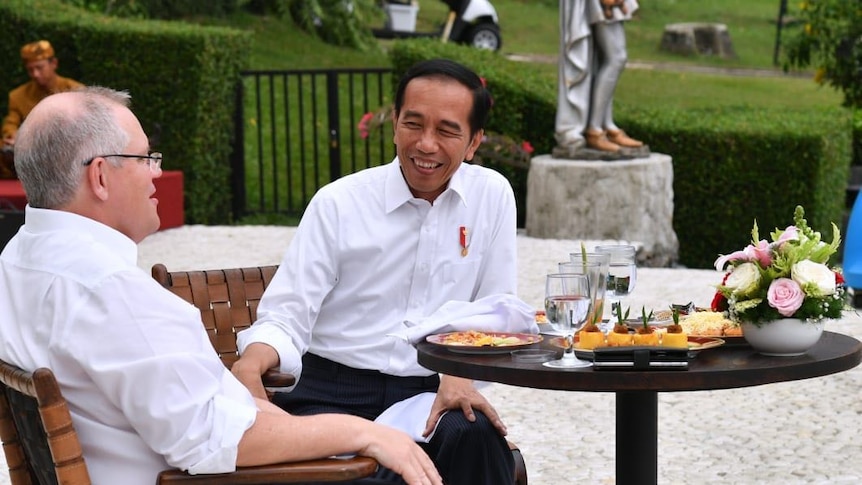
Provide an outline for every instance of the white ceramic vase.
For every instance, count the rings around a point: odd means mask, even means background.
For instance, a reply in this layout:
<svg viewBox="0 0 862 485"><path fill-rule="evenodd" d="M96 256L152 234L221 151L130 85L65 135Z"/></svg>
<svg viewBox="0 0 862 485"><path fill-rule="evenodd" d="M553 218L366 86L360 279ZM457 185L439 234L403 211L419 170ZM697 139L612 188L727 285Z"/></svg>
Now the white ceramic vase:
<svg viewBox="0 0 862 485"><path fill-rule="evenodd" d="M741 325L744 337L749 344L761 354L771 356L797 356L803 354L817 343L824 329L825 321L809 322L794 318L784 318L762 324L758 326L744 321Z"/></svg>

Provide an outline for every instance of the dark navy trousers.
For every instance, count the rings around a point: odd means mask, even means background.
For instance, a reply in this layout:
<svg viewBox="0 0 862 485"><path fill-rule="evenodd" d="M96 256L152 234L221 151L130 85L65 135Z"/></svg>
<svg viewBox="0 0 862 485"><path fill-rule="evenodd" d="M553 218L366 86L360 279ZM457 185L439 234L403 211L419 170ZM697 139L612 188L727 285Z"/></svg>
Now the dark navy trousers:
<svg viewBox="0 0 862 485"><path fill-rule="evenodd" d="M276 393L273 402L290 413L300 415L327 413L349 414L373 420L392 404L424 392L436 392L439 386L439 378L436 374L428 377L395 377L371 370L355 369L309 353L303 355L303 371L297 386L290 393ZM430 443L419 443L432 459L447 485L514 485L514 460L506 442L483 413L476 411L476 422L469 422L460 410L453 410L443 416ZM387 484L404 484L401 478L390 470L382 467L374 477L354 482L358 485Z"/></svg>

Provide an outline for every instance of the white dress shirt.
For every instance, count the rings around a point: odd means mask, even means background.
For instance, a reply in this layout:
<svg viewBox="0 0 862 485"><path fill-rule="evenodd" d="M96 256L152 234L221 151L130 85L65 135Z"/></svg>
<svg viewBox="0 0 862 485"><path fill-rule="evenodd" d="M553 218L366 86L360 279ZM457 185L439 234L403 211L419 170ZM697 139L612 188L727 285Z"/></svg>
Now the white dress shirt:
<svg viewBox="0 0 862 485"><path fill-rule="evenodd" d="M197 309L160 286L136 265L137 251L135 243L120 233L96 221L66 212L26 207L26 222L0 256L0 358L29 371L44 367L52 368L69 405L93 484L153 485L158 472L174 466L197 474L234 471L239 440L256 419L256 406L249 392L226 369L210 345Z"/></svg>
<svg viewBox="0 0 862 485"><path fill-rule="evenodd" d="M446 190L432 203L412 196L396 160L389 164L367 169L342 178L320 189L308 206L278 270L260 302L256 324L237 335L241 353L252 341L271 344L279 354L281 371L301 375L301 355L307 351L354 368L373 369L395 376L427 376L434 373L418 364L415 348L403 339L391 336L429 315L448 301L472 301L492 294L516 294L516 212L513 191L508 181L500 173L480 166L463 163L453 175ZM462 245L461 228L467 231Z"/></svg>

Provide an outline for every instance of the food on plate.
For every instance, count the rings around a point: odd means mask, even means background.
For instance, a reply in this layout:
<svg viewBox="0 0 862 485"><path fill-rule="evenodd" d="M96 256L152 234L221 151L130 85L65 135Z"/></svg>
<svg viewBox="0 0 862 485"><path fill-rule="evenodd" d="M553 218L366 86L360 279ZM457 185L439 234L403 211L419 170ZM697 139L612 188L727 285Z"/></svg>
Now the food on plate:
<svg viewBox="0 0 862 485"><path fill-rule="evenodd" d="M576 347L581 349L592 350L598 347L605 347L605 336L604 334L595 323L588 323L578 334L579 340Z"/></svg>
<svg viewBox="0 0 862 485"><path fill-rule="evenodd" d="M667 327L661 338L661 345L665 347L682 348L688 348L688 337L682 326L680 324L680 316L678 310L674 310L672 313L673 324Z"/></svg>
<svg viewBox="0 0 862 485"><path fill-rule="evenodd" d="M546 314L544 310L537 310L535 314L535 320L536 324L548 324L548 322Z"/></svg>
<svg viewBox="0 0 862 485"><path fill-rule="evenodd" d="M629 315L629 311L628 307L623 315L620 302L616 302L613 304L614 312L617 316L617 321L612 330L606 335L607 345L611 347L628 346L632 345L632 337L629 333L629 329L625 322Z"/></svg>
<svg viewBox="0 0 862 485"><path fill-rule="evenodd" d="M662 322L667 321L672 319L673 312L670 310L658 310L660 311L655 311L653 316L653 320L657 322Z"/></svg>
<svg viewBox="0 0 862 485"><path fill-rule="evenodd" d="M633 345L642 346L659 346L659 340L658 333L653 329L649 329L652 331L643 331L643 329L639 329L632 335L633 339Z"/></svg>
<svg viewBox="0 0 862 485"><path fill-rule="evenodd" d="M628 346L632 345L632 335L629 334L628 327L624 324L618 324L613 327L612 331L606 335L607 345L611 347Z"/></svg>
<svg viewBox="0 0 862 485"><path fill-rule="evenodd" d="M483 346L500 346L515 345L524 343L518 336L503 336L493 335L471 330L472 331L455 332L446 334L442 340L442 343L448 345L474 346L478 347Z"/></svg>
<svg viewBox="0 0 862 485"><path fill-rule="evenodd" d="M653 346L657 346L659 342L658 334L655 330L655 328L649 325L649 321L653 318L653 314L652 310L647 316L644 306L642 309L642 319L643 325L637 328L633 336L633 345Z"/></svg>
<svg viewBox="0 0 862 485"><path fill-rule="evenodd" d="M699 336L742 336L742 330L738 325L725 317L723 313L719 312L705 311L698 311L685 316L680 319L680 324L685 332L690 335Z"/></svg>

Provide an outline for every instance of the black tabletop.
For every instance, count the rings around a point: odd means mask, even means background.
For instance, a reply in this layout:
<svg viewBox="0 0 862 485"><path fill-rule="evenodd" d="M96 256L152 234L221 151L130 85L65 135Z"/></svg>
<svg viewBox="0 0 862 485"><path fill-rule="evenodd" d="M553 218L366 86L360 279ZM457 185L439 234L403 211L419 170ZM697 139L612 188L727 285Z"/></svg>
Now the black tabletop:
<svg viewBox="0 0 862 485"><path fill-rule="evenodd" d="M598 371L591 367L572 369L557 369L546 367L538 363L515 363L509 353L473 355L456 353L438 345L422 342L417 345L419 363L427 368L446 374L525 387L547 389L581 391L683 391L723 389L761 385L768 383L797 380L832 374L855 367L862 359L862 343L852 337L826 331L816 345L805 354L797 357L769 357L761 355L744 343L729 343L719 347L700 351L690 362L687 370L637 371ZM547 337L542 341L533 347L560 350Z"/></svg>

